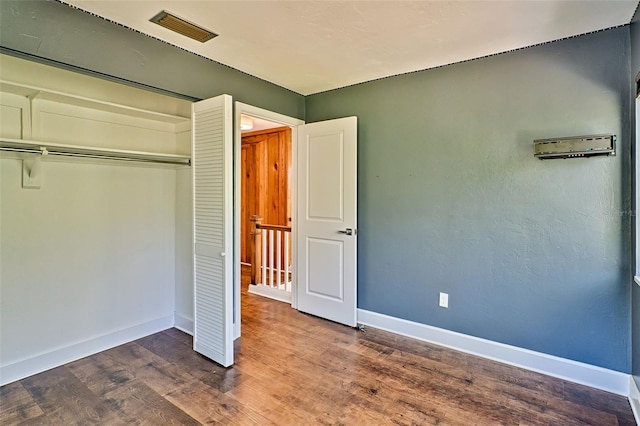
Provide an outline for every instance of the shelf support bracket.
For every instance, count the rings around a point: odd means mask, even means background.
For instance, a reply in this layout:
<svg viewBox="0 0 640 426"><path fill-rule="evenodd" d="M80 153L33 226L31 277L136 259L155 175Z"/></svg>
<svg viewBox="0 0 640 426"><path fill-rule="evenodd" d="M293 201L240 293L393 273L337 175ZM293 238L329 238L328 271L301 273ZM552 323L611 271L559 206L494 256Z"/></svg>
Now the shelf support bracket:
<svg viewBox="0 0 640 426"><path fill-rule="evenodd" d="M42 178L42 156L47 155L48 151L45 147L40 147L41 153L40 155L36 154L30 155L26 158L22 160L22 187L29 189L40 189Z"/></svg>

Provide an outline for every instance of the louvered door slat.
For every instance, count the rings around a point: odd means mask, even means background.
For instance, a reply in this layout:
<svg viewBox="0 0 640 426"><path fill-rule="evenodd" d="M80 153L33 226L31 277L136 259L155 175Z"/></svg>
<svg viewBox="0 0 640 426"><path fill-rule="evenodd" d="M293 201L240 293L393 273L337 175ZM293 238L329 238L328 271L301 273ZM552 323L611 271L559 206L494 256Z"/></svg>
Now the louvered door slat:
<svg viewBox="0 0 640 426"><path fill-rule="evenodd" d="M193 148L194 256L194 350L227 367L233 363L233 318L232 265L232 141L231 98L227 94L216 98L194 103L192 116Z"/></svg>

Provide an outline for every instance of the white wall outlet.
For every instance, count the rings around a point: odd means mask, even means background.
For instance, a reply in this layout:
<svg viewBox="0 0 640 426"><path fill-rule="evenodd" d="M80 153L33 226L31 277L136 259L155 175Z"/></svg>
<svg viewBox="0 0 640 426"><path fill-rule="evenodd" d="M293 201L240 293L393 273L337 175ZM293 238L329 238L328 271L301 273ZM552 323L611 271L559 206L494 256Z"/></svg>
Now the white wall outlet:
<svg viewBox="0 0 640 426"><path fill-rule="evenodd" d="M443 292L439 293L439 306L441 307L448 308L449 299L449 295L446 293L441 293Z"/></svg>

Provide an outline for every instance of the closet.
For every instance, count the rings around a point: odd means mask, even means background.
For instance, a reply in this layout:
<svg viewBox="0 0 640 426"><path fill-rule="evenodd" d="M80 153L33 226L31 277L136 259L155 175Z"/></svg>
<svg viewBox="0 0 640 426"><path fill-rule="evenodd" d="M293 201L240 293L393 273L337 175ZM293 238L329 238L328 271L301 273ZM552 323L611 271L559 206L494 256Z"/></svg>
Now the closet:
<svg viewBox="0 0 640 426"><path fill-rule="evenodd" d="M174 325L190 330L193 324L191 182L191 102L8 56L2 54L0 77L0 269L0 376L5 383Z"/></svg>

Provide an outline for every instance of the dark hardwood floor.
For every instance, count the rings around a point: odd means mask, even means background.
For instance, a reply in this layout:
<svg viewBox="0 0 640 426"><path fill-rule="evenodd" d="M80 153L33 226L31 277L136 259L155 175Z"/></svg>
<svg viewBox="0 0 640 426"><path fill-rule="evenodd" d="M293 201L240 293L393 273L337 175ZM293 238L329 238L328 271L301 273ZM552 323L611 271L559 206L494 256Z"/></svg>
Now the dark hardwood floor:
<svg viewBox="0 0 640 426"><path fill-rule="evenodd" d="M236 342L236 364L227 370L196 354L191 347L192 337L173 328L22 380L0 388L0 424L54 425L121 424L160 425L176 424L343 425L599 425L636 425L626 398L374 329L361 332L294 311L286 304L246 293L242 295L242 338Z"/></svg>

